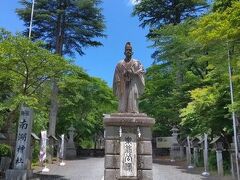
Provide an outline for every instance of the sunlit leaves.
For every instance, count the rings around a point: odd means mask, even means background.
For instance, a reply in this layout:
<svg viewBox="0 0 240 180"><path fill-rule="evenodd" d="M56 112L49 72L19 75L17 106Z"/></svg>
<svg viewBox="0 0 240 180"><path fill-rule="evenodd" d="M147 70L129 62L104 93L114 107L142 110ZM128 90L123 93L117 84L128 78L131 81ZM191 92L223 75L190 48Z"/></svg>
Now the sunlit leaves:
<svg viewBox="0 0 240 180"><path fill-rule="evenodd" d="M197 28L195 28L192 32L192 36L196 37L196 41L197 40L202 43L207 45L214 42L216 43L220 41L225 42L225 43L233 41L239 38L240 32L239 24L240 22L240 17L239 19L240 11L240 3L238 2L234 2L236 3L233 3L232 7L227 8L224 12L216 11L204 16L204 17L200 18L197 24Z"/></svg>
<svg viewBox="0 0 240 180"><path fill-rule="evenodd" d="M117 106L117 102L113 94L111 89L107 86L105 82L98 78L91 77L85 73L82 69L76 66L72 65L68 71L64 74L61 82L59 82L59 90L60 88L59 97L59 111L57 127L57 133L66 133L66 129L71 126L72 123L76 130L77 135L76 140L80 143L83 139L92 141L95 133L103 133L103 127L102 120L103 114L112 113L110 112L116 111Z"/></svg>
<svg viewBox="0 0 240 180"><path fill-rule="evenodd" d="M16 107L23 102L27 103L30 106L36 106L39 102L37 97L41 91L41 89L45 83L49 81L53 77L58 78L61 74L67 67L67 62L60 57L56 55L52 54L48 51L42 48L42 43L39 42L33 43L29 40L23 37L19 36L14 37L12 36L0 42L0 61L1 79L7 82L2 81L2 83L7 83L12 93L9 97L4 100L4 102L9 102L9 106Z"/></svg>

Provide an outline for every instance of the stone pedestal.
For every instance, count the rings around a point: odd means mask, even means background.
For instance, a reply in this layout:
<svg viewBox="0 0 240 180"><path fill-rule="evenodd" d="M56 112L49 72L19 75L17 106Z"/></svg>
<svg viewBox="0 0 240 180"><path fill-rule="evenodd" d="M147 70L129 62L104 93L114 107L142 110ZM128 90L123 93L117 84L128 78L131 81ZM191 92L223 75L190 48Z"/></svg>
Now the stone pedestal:
<svg viewBox="0 0 240 180"><path fill-rule="evenodd" d="M115 113L104 118L105 132L105 163L104 180L153 180L152 171L152 146L151 141L152 137L151 132L151 126L155 123L154 119L149 117L145 114L121 113ZM126 176L127 173L130 176ZM130 169L128 172L128 167Z"/></svg>
<svg viewBox="0 0 240 180"><path fill-rule="evenodd" d="M75 159L76 157L76 149L74 141L75 129L72 125L69 129L68 127L68 130L69 138L66 144L66 159Z"/></svg>
<svg viewBox="0 0 240 180"><path fill-rule="evenodd" d="M180 155L180 160L183 160L185 158L184 151L184 146L180 145L180 150L179 155L180 153L179 157Z"/></svg>
<svg viewBox="0 0 240 180"><path fill-rule="evenodd" d="M68 141L66 144L66 159L75 159L76 157L76 148L74 143L72 142L69 143Z"/></svg>
<svg viewBox="0 0 240 180"><path fill-rule="evenodd" d="M223 171L224 173L223 168L223 164L222 151L220 150L216 150L217 165L218 173L219 176L223 176Z"/></svg>
<svg viewBox="0 0 240 180"><path fill-rule="evenodd" d="M193 155L194 159L193 157L194 161L194 167L197 167L199 158L198 156L199 156L198 152L199 153L198 147L194 147L193 150Z"/></svg>
<svg viewBox="0 0 240 180"><path fill-rule="evenodd" d="M6 180L25 180L30 179L33 175L33 170L24 170L12 169L8 169L6 172Z"/></svg>
<svg viewBox="0 0 240 180"><path fill-rule="evenodd" d="M170 150L171 163L172 162L173 162L178 159L180 159L180 146L177 139L178 137L178 131L179 131L175 126L171 129L172 133L172 140L173 138L172 144Z"/></svg>
<svg viewBox="0 0 240 180"><path fill-rule="evenodd" d="M180 160L181 158L180 145L178 143L174 143L171 145L170 152L171 162L174 162L176 160Z"/></svg>

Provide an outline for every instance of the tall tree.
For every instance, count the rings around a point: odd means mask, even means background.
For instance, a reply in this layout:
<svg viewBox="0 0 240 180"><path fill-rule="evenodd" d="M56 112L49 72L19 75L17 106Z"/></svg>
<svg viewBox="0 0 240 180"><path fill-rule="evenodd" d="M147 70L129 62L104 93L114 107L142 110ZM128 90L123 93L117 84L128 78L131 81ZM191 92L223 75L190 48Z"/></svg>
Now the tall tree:
<svg viewBox="0 0 240 180"><path fill-rule="evenodd" d="M195 28L191 31L190 35L206 49L208 50L208 54L204 59L209 61L209 65L208 67L211 71L208 76L206 87L192 91L191 94L192 98L192 102L188 104L188 106L182 110L182 115L183 119L182 124L198 121L196 117L201 118L206 117L204 111L208 109L208 113L211 112L206 120L199 123L199 126L211 129L212 132L216 132L221 130L233 130L229 125L232 121L228 121L228 128L226 124L226 118L230 119L232 110L239 116L240 111L239 100L239 63L240 43L239 45L240 32L238 28L240 23L239 13L240 11L240 5L239 1L232 1L229 3L226 1L215 1L218 2L222 2L220 6L212 12L198 20ZM229 66L228 62L231 62L231 67L233 75L232 79L234 90L233 94L235 102L232 107L230 100L229 79L228 70ZM218 122L223 121L219 127L213 126L217 119ZM208 124L210 126L206 126L202 123ZM204 98L209 97L207 100ZM227 106L230 109L226 109ZM214 109L210 107L211 105ZM200 132L201 128L199 128Z"/></svg>
<svg viewBox="0 0 240 180"><path fill-rule="evenodd" d="M98 37L106 37L103 33L105 27L104 22L104 18L101 13L102 9L98 7L102 0L54 0L50 1L46 0L39 0L35 2L35 8L33 21L32 34L32 40L40 39L47 43L47 48L61 55L69 55L73 56L75 51L82 56L84 53L82 49L91 46L99 46L103 44L95 39ZM28 28L30 23L31 3L29 0L20 0L20 2L24 7L16 10L17 13L24 22L26 27ZM26 29L25 34L28 34L28 29Z"/></svg>
<svg viewBox="0 0 240 180"><path fill-rule="evenodd" d="M167 25L153 32L159 36L153 39L156 42L154 46L158 51L156 55L157 59L161 59L161 62L152 66L153 67L147 69L146 77L146 92L143 96L141 103L143 110L154 117L156 119L155 130L154 134L158 133L158 135L170 135L170 130L173 125L179 125L180 121L179 110L185 107L190 100L189 91L201 85L201 80L204 79L206 72L206 63L198 60L200 55L201 50L199 45L193 41L193 39L189 37L189 29L195 25L195 21L191 20L192 21L186 21L177 25ZM179 69L184 76L183 82L179 85L176 80L176 75ZM181 69L176 65L178 61L184 62L184 63ZM152 105L157 108L151 108Z"/></svg>
<svg viewBox="0 0 240 180"><path fill-rule="evenodd" d="M33 40L40 39L47 43L47 48L51 50L60 55L68 55L73 56L75 51L80 55L84 55L83 48L90 46L99 46L103 44L95 39L97 37L104 37L103 31L105 27L103 22L104 18L99 7L101 0L55 0L51 1L45 0L37 0L35 6L35 12L33 20L32 38ZM57 94L58 96L58 88L57 83L55 79L53 79L53 84L51 100L50 116L49 127L49 135L55 135L55 129L57 117L58 107ZM27 0L20 0L20 2L25 8L17 9L17 13L24 22L26 27L29 27L31 7L31 3ZM28 31L27 29L25 33Z"/></svg>
<svg viewBox="0 0 240 180"><path fill-rule="evenodd" d="M142 0L140 3L135 6L133 13L133 15L138 16L141 22L140 26L145 27L145 26L149 26L152 28L158 28L161 26L168 24L173 24L175 25L188 18L197 16L202 11L203 11L207 4L206 5L206 0L167 0L169 1L163 0Z"/></svg>
<svg viewBox="0 0 240 180"><path fill-rule="evenodd" d="M17 111L20 104L24 103L31 107L35 109L41 109L41 106L43 106L43 99L46 99L47 93L45 95L44 85L52 78L58 78L63 72L67 66L67 62L63 60L60 56L52 54L47 50L42 48L43 44L42 42L37 42L33 43L27 38L20 36L7 36L5 39L2 35L2 40L0 43L0 84L7 89L5 90L1 89L0 94L1 95L0 110L1 114L0 119L4 119L4 125L3 129L5 132L14 131L13 125L17 118Z"/></svg>
<svg viewBox="0 0 240 180"><path fill-rule="evenodd" d="M150 26L150 30L148 34L148 38L154 38L153 43L157 43L158 39L162 38L160 34L155 34L155 30L169 24L176 25L187 19L191 17L195 17L200 15L206 10L207 6L206 0L167 0L169 1L161 0L143 0L136 5L132 14L138 17L141 22L140 27ZM180 61L176 61L176 66L178 66L178 71L176 75L176 80L179 85L183 82L183 75L182 71L184 64ZM157 51L156 50L152 57L156 58ZM163 38L172 38L166 36ZM157 59L157 61L161 61L161 59Z"/></svg>

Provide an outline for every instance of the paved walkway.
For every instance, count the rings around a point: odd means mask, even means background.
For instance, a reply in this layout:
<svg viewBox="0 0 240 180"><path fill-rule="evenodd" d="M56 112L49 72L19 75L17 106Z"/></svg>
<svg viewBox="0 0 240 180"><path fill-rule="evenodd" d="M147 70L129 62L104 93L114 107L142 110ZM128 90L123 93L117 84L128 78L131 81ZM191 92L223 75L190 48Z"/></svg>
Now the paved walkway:
<svg viewBox="0 0 240 180"><path fill-rule="evenodd" d="M153 180L231 180L231 177L229 176L222 177L216 176L210 175L212 176L206 177L202 176L201 173L203 172L203 168L198 168L188 169L186 168L187 166L186 162L170 162L170 160L164 160L156 161L155 159L155 163L153 165Z"/></svg>
<svg viewBox="0 0 240 180"><path fill-rule="evenodd" d="M67 161L63 161L67 164L64 166L60 166L55 164L51 164L47 166L50 170L48 173L44 173L44 174L39 171L42 169L37 169L36 173L37 173L39 178L42 180L52 180L50 179L59 180L57 179L66 180L101 180L103 176L104 172L104 158L80 158L82 159ZM33 178L37 180L40 179L38 178Z"/></svg>
<svg viewBox="0 0 240 180"><path fill-rule="evenodd" d="M33 180L53 180L51 179L58 180L103 180L104 168L104 158L83 158L78 160L66 161L66 166L61 166L54 164L48 166L50 172L44 174L40 172L41 169L34 170L37 175ZM229 177L220 178L211 176L211 177L206 178L200 175L201 173L201 169L197 169L187 170L185 167L184 163L175 163L175 165L169 162L165 161L157 161L153 165L153 180L231 180L231 178Z"/></svg>

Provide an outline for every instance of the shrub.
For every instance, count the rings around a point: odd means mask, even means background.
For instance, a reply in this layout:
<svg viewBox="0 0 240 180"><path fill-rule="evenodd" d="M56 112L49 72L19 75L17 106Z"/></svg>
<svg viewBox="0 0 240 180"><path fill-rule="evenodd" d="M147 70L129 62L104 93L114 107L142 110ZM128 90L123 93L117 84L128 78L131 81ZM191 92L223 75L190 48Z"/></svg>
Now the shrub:
<svg viewBox="0 0 240 180"><path fill-rule="evenodd" d="M37 143L36 142L33 148L32 161L32 163L38 163L39 159L40 149L40 145Z"/></svg>
<svg viewBox="0 0 240 180"><path fill-rule="evenodd" d="M209 165L209 169L212 171L216 171L217 169L217 164L216 155L216 151L210 151L208 161Z"/></svg>
<svg viewBox="0 0 240 180"><path fill-rule="evenodd" d="M202 149L201 149L198 154L198 163L195 165L198 167L203 167L204 165L203 151Z"/></svg>
<svg viewBox="0 0 240 180"><path fill-rule="evenodd" d="M82 140L80 146L84 149L90 149L94 147L94 144L92 140L84 139L86 140Z"/></svg>
<svg viewBox="0 0 240 180"><path fill-rule="evenodd" d="M227 151L223 151L222 154L223 152L222 156L223 154L223 162L224 174L230 174L231 172L231 166L230 153Z"/></svg>
<svg viewBox="0 0 240 180"><path fill-rule="evenodd" d="M9 145L5 144L0 144L0 157L11 157L11 147Z"/></svg>

